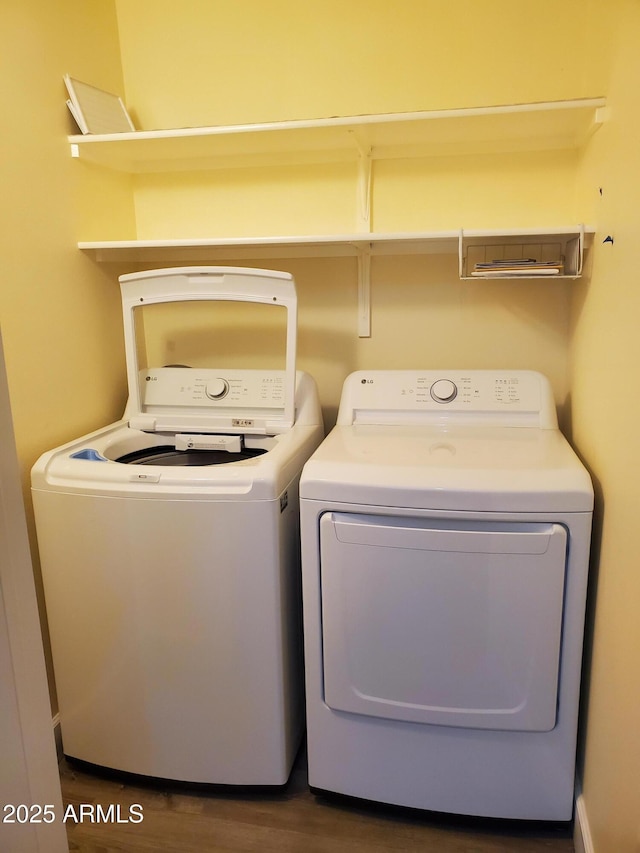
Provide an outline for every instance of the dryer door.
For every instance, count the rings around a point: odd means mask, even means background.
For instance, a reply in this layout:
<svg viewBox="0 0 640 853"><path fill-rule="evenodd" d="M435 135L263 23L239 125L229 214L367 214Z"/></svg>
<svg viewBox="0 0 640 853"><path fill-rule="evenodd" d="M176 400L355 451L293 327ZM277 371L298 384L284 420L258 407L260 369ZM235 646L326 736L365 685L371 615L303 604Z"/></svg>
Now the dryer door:
<svg viewBox="0 0 640 853"><path fill-rule="evenodd" d="M554 523L500 523L407 518L328 512L320 520L324 699L331 709L397 720L488 729L546 731L555 726L567 539L566 528Z"/></svg>

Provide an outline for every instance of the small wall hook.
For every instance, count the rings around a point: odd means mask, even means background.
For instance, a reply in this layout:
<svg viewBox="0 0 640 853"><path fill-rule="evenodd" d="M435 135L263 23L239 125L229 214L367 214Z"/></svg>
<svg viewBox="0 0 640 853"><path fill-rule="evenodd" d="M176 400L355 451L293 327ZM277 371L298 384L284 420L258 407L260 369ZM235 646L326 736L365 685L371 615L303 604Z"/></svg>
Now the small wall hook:
<svg viewBox="0 0 640 853"><path fill-rule="evenodd" d="M603 243L609 243L613 244L614 242L614 238L610 235L608 235L603 241Z"/></svg>

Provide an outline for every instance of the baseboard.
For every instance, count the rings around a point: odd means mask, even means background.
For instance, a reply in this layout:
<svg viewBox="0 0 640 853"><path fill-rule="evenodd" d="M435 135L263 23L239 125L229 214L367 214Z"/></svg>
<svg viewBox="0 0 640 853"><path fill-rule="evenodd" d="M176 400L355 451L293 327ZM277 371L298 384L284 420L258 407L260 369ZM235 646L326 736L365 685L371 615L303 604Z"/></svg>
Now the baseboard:
<svg viewBox="0 0 640 853"><path fill-rule="evenodd" d="M62 761L63 755L63 750L61 732L60 718L58 713L56 713L52 720L56 750L58 762Z"/></svg>
<svg viewBox="0 0 640 853"><path fill-rule="evenodd" d="M574 833L573 837L575 853L595 853L590 831L584 798L580 790L578 788L575 806Z"/></svg>

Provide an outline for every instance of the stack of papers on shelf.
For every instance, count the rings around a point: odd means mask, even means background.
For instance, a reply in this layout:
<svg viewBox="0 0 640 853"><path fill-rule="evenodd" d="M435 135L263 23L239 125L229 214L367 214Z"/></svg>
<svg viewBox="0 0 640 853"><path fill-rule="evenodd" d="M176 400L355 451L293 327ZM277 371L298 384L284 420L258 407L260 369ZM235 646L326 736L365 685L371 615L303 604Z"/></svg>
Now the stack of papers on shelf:
<svg viewBox="0 0 640 853"><path fill-rule="evenodd" d="M564 268L562 260L552 261L539 261L534 258L519 258L515 259L499 259L486 262L480 262L475 264L471 275L478 277L513 277L520 276L525 277L543 275L557 275L562 274Z"/></svg>

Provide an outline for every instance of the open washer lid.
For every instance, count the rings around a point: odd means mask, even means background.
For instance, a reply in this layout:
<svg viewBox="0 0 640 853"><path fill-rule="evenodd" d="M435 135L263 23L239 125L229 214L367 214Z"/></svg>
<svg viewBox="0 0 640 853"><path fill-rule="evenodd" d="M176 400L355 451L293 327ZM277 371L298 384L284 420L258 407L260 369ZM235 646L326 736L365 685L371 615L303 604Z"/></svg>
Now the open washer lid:
<svg viewBox="0 0 640 853"><path fill-rule="evenodd" d="M150 432L231 433L279 434L291 428L295 419L295 383L297 300L293 277L286 272L234 267L188 267L147 271L120 276L122 298L129 401L127 411L130 427ZM287 310L285 369L268 371L199 369L189 371L188 389L184 389L185 370L159 367L140 370L136 340L135 309L149 304L186 301L221 301L250 302L283 307Z"/></svg>

